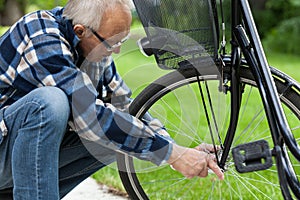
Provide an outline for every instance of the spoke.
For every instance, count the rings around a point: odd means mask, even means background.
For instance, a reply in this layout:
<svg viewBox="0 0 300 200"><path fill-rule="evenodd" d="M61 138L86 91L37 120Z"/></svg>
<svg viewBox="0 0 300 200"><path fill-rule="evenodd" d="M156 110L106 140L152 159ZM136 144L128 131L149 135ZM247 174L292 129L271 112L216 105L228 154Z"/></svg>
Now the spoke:
<svg viewBox="0 0 300 200"><path fill-rule="evenodd" d="M259 183L267 184L271 186L274 186L280 189L280 186L277 182L277 184L268 180L268 179L257 172L253 172L254 174L261 178L260 180L256 179L247 178L248 180L252 180ZM276 173L276 177L277 175L277 171L273 170L265 170L270 172Z"/></svg>
<svg viewBox="0 0 300 200"><path fill-rule="evenodd" d="M240 135L234 140L236 141L240 141L238 140L242 137L241 136L247 135L244 133L248 132L249 128L250 130L252 126L256 120L261 114L263 111L263 109L258 109L258 110L252 119L244 129L245 130L242 130ZM259 121L263 120L263 119L262 117ZM258 125L255 126L258 127ZM252 131L253 133L253 130Z"/></svg>
<svg viewBox="0 0 300 200"><path fill-rule="evenodd" d="M222 140L219 133L220 133L216 118L215 111L213 108L213 107L210 91L206 80L205 82L205 87L207 94L207 96L209 104L210 110L212 117L215 130L216 134L218 138L218 141L221 145L222 150L224 148L222 142ZM214 139L213 135L212 138L213 142L215 142ZM218 156L216 152L216 156L218 159Z"/></svg>
<svg viewBox="0 0 300 200"><path fill-rule="evenodd" d="M240 189L241 188L237 187L239 192L239 194L236 189L232 187L232 182L231 182L224 180L228 188L230 188L229 192L230 191L231 200L232 198L232 191L237 197L238 195L239 199L242 199L242 195L240 191ZM236 181L235 183L237 183Z"/></svg>
<svg viewBox="0 0 300 200"><path fill-rule="evenodd" d="M232 171L232 172L237 175L235 175L236 179L242 184L247 191L249 191L255 199L258 199L256 195L253 193L253 189L261 194L268 199L273 199L269 197L266 194L251 183L250 184L250 180L255 181L256 181L256 180L243 177L239 176L236 172ZM252 189L248 189L250 188L247 185L249 185L250 185ZM245 183L246 183L248 184L246 185Z"/></svg>
<svg viewBox="0 0 300 200"><path fill-rule="evenodd" d="M166 105L169 110L176 116L179 121L178 122L184 123L182 124L186 126L185 127L189 129L192 134L197 137L197 138L200 142L201 140L196 130L192 129L192 126L185 121L192 121L190 120L182 120L182 118L174 111L175 110L171 108L173 107L169 105L166 101L162 99L161 101L165 104L163 105ZM190 116L189 115L188 112L185 116L186 117ZM177 125L171 124L175 127L179 126ZM195 139L194 137L193 139Z"/></svg>
<svg viewBox="0 0 300 200"><path fill-rule="evenodd" d="M178 118L178 121L182 121L180 122L184 123L185 127L189 129L191 134L191 135L179 130L177 124L175 124L168 120L168 124L169 126L167 128L169 132L171 131L177 134L179 134L188 138L192 141L198 140L198 143L202 143L202 140L196 132L196 131L191 128L192 126L188 124L184 121L183 121L179 118L178 114L173 111L173 109L170 109L174 115ZM160 119L164 119L165 116L163 116L157 112L155 110L151 110L151 114L155 116L156 118ZM167 104L164 100L160 100L162 101L166 104ZM171 108L170 106L167 107Z"/></svg>
<svg viewBox="0 0 300 200"><path fill-rule="evenodd" d="M279 184L277 184L268 180L267 178L261 175L257 172L251 172L262 179L255 178L251 178L243 176L242 178L237 172L236 172L233 170L231 170L232 174L228 174L227 176L240 177L244 180L251 181L257 183L262 183L263 185L267 185L274 186L278 188L280 187ZM274 170L265 170L273 173L276 173L276 177L278 172Z"/></svg>
<svg viewBox="0 0 300 200"><path fill-rule="evenodd" d="M240 114L240 118L243 119L244 115L245 115L246 109L248 106L247 106L249 102L251 94L252 94L252 91L253 87L250 87L250 92L248 92L248 93L245 104L244 103L243 110Z"/></svg>
<svg viewBox="0 0 300 200"><path fill-rule="evenodd" d="M186 189L186 190L185 194L188 193L189 189L186 188L191 188L189 186L193 184L194 184L197 179L192 179L194 180L190 180L188 184L184 184L186 185L180 189L176 192L175 192L173 196L177 197L176 196L176 194L177 194L185 189ZM184 194L181 196L185 196Z"/></svg>
<svg viewBox="0 0 300 200"><path fill-rule="evenodd" d="M173 178L167 179L161 180L163 179L158 180L145 182L141 182L142 185L147 185L160 183L175 182L173 183L170 185L168 185L168 187L176 185L176 184L185 180L187 179L185 177L181 177L179 178ZM178 181L176 182L173 181Z"/></svg>
<svg viewBox="0 0 300 200"><path fill-rule="evenodd" d="M201 84L199 76L200 76L199 72L195 69L195 71L197 75L197 81L199 93L202 101L202 104L206 118L207 123L211 137L213 144L215 147L215 142L214 140L212 128L211 124L211 120L210 120L207 107L205 99L203 90ZM210 98L209 96L208 98Z"/></svg>
<svg viewBox="0 0 300 200"><path fill-rule="evenodd" d="M300 126L297 126L290 129L293 131L300 129ZM297 138L297 142L299 139L300 138Z"/></svg>
<svg viewBox="0 0 300 200"><path fill-rule="evenodd" d="M141 185L143 185L143 187L147 185L152 185L160 183L166 183L162 185L167 186L165 187L160 188L162 189L156 190L154 191L150 193L151 192L147 193L151 196L151 194L155 194L166 190L167 192L169 188L171 188L176 185L180 183L181 182L185 181L187 179L184 177L180 177L182 178L171 179L156 181L145 182L141 182ZM170 184L170 182L172 182L175 181L174 183Z"/></svg>

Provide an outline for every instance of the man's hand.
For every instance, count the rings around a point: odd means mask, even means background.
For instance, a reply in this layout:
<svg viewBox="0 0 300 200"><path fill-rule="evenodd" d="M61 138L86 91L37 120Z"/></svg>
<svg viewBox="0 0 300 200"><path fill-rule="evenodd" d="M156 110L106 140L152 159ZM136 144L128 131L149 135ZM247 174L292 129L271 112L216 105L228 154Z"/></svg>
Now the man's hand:
<svg viewBox="0 0 300 200"><path fill-rule="evenodd" d="M192 178L196 176L202 177L206 177L208 174L208 169L210 169L217 175L220 180L224 180L224 175L220 168L218 166L215 160L216 160L215 156L212 154L205 152L203 148L205 147L206 150L212 152L214 148L208 149L211 147L210 145L206 146L201 146L201 145L193 149L191 148L187 148L174 144L173 145L173 150L168 162L173 168L181 173L186 177L188 178Z"/></svg>
<svg viewBox="0 0 300 200"><path fill-rule="evenodd" d="M217 151L221 150L221 147L219 146L215 146L211 144L201 143L203 144L201 144L194 148L197 149L199 151L203 151L209 153L215 153Z"/></svg>

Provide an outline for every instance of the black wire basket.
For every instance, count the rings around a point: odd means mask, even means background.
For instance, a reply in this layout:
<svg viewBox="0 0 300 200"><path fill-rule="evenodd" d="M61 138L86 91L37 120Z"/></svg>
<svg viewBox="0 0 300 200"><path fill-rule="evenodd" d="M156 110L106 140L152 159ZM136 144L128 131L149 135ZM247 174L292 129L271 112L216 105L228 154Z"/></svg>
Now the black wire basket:
<svg viewBox="0 0 300 200"><path fill-rule="evenodd" d="M218 47L219 43L219 33L216 3L215 0L138 0L134 0L135 7L143 25L147 36L148 44L148 51L150 48L153 55L154 55L159 66L164 69L176 69L184 67L191 64L196 65L197 61L204 57L212 57L213 59L217 58Z"/></svg>

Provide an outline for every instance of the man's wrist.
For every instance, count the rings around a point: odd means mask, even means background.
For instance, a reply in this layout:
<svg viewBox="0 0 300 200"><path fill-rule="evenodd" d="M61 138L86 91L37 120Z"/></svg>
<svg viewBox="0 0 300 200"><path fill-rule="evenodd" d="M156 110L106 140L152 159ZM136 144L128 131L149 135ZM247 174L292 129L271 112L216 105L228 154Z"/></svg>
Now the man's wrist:
<svg viewBox="0 0 300 200"><path fill-rule="evenodd" d="M185 148L174 143L171 145L173 145L172 147L172 151L170 155L168 161L167 159L167 163L172 164L182 156L185 150Z"/></svg>

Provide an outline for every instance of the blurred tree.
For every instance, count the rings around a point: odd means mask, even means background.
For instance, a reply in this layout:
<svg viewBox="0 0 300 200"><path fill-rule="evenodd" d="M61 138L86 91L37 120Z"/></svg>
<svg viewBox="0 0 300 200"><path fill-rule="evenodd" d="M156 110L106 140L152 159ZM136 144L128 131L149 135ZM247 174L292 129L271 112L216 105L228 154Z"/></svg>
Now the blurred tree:
<svg viewBox="0 0 300 200"><path fill-rule="evenodd" d="M67 2L67 0L28 0L29 2L29 4L33 4L34 5L41 9L51 9L57 6L64 6Z"/></svg>
<svg viewBox="0 0 300 200"><path fill-rule="evenodd" d="M284 21L299 16L299 6L294 2L298 2L299 1L292 0L250 0L253 10L254 17L257 23L257 26L262 38L264 38L269 34L271 30L275 28ZM262 2L264 1L264 5L262 6Z"/></svg>
<svg viewBox="0 0 300 200"><path fill-rule="evenodd" d="M300 17L293 17L295 18L290 18L287 20L283 20L276 28L271 31L268 35L265 40L265 44L267 45L269 50L280 52L283 52L291 54L300 55L300 49L297 44L300 44Z"/></svg>
<svg viewBox="0 0 300 200"><path fill-rule="evenodd" d="M300 15L299 11L300 7L300 3L299 0L274 0L266 6L274 11L274 17L277 17L277 22L273 22L276 24L268 30L268 34L265 38L265 42L270 50L294 54L300 56L300 50L298 46L300 42L300 37L299 39L300 31Z"/></svg>
<svg viewBox="0 0 300 200"><path fill-rule="evenodd" d="M0 0L0 25L7 26L11 25L12 24L16 21L22 16L24 15L27 1L25 0Z"/></svg>
<svg viewBox="0 0 300 200"><path fill-rule="evenodd" d="M291 12L294 5L292 2L295 0L249 0L250 6L251 6L254 17L258 23L259 26L263 35L269 31L265 31L275 26L280 22L285 19L289 17L293 17L293 13L291 13Z"/></svg>
<svg viewBox="0 0 300 200"><path fill-rule="evenodd" d="M42 9L50 9L56 6L63 6L68 1L66 0L0 0L0 25L5 26L10 26L26 13L26 9L27 9L29 5L35 5L37 8Z"/></svg>
<svg viewBox="0 0 300 200"><path fill-rule="evenodd" d="M256 10L264 10L266 8L266 4L267 0L249 0L249 2L252 8Z"/></svg>

